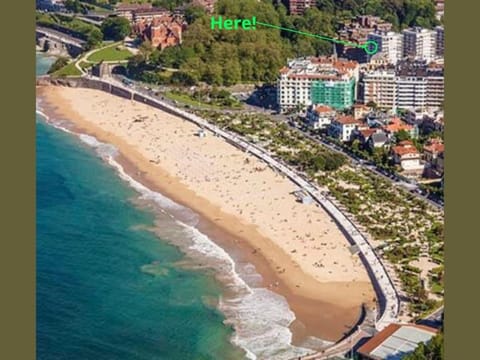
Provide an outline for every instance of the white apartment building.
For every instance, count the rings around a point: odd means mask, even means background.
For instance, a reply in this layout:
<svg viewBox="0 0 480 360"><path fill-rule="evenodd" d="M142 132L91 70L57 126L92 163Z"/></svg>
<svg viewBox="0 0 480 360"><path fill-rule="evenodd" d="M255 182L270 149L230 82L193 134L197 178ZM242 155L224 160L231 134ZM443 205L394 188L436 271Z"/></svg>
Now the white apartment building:
<svg viewBox="0 0 480 360"><path fill-rule="evenodd" d="M439 56L443 57L444 53L444 27L442 26L438 26L435 28L436 36L436 55Z"/></svg>
<svg viewBox="0 0 480 360"><path fill-rule="evenodd" d="M277 101L280 111L283 112L298 106L305 108L313 104L323 104L328 106L339 107L344 103L348 106L348 100L342 100L350 98L352 104L356 97L356 88L359 78L359 66L357 62L353 61L349 61L332 57L312 57L308 58L301 58L289 61L287 66L281 69L279 77L277 81ZM317 85L318 91L312 94L312 89L313 85ZM350 84L354 83L354 87L352 91ZM319 95L320 91L324 91Z"/></svg>
<svg viewBox="0 0 480 360"><path fill-rule="evenodd" d="M395 108L396 102L396 78L394 68L389 70L379 70L366 73L363 76L362 82L363 86L363 101L365 105L370 102L374 102L378 107L385 108Z"/></svg>
<svg viewBox="0 0 480 360"><path fill-rule="evenodd" d="M322 129L326 128L329 125L336 114L335 110L330 107L322 105L316 106L313 105L308 108L306 115L306 122L307 126L315 130Z"/></svg>
<svg viewBox="0 0 480 360"><path fill-rule="evenodd" d="M425 109L427 106L428 95L427 90L427 79L423 77L409 76L397 76L396 79L396 87L395 106L402 109Z"/></svg>
<svg viewBox="0 0 480 360"><path fill-rule="evenodd" d="M357 127L361 125L361 121L356 119L352 116L339 116L334 118L328 128L328 132L330 136L335 137L342 141L342 142L346 142L351 140Z"/></svg>
<svg viewBox="0 0 480 360"><path fill-rule="evenodd" d="M396 69L381 70L377 70L365 73L362 78L363 94L363 101L365 104L371 101L375 102L378 107L397 110L397 108L418 111L430 111L437 110L443 106L444 96L444 82L443 67L432 65L428 66L424 63L419 62L413 63L405 62L401 62Z"/></svg>
<svg viewBox="0 0 480 360"><path fill-rule="evenodd" d="M433 30L426 29L418 27L403 30L403 42L404 56L407 56L417 60L426 60L428 63L436 58L436 32Z"/></svg>
<svg viewBox="0 0 480 360"><path fill-rule="evenodd" d="M402 34L390 31L386 32L382 31L376 31L368 35L368 41L375 41L378 45L378 54L383 55L387 60L390 64L395 64L403 58L403 38Z"/></svg>

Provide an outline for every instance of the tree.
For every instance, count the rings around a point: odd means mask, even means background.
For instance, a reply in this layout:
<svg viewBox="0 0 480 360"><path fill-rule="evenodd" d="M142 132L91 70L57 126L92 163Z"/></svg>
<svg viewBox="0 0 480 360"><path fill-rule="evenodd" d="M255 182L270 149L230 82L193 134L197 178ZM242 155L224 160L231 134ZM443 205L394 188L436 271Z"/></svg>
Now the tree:
<svg viewBox="0 0 480 360"><path fill-rule="evenodd" d="M402 129L396 133L395 132L395 137L398 143L399 142L407 140L411 140L411 137L408 131Z"/></svg>
<svg viewBox="0 0 480 360"><path fill-rule="evenodd" d="M80 13L82 9L82 7L79 1L77 0L66 0L64 4L65 8L69 11L76 13Z"/></svg>
<svg viewBox="0 0 480 360"><path fill-rule="evenodd" d="M109 17L104 20L101 26L102 31L105 39L108 39L116 41L122 40L131 33L131 27L130 23L126 18L120 17Z"/></svg>
<svg viewBox="0 0 480 360"><path fill-rule="evenodd" d="M48 74L54 73L68 64L69 60L67 57L59 57L51 66L49 70L48 69Z"/></svg>
<svg viewBox="0 0 480 360"><path fill-rule="evenodd" d="M97 28L95 27L88 33L87 38L87 46L88 48L92 48L97 45L101 43L103 39L103 35L101 31Z"/></svg>
<svg viewBox="0 0 480 360"><path fill-rule="evenodd" d="M150 41L146 40L139 46L139 53L143 58L143 62L149 62L152 57L152 55L155 49L152 46Z"/></svg>
<svg viewBox="0 0 480 360"><path fill-rule="evenodd" d="M205 10L202 6L194 5L189 5L185 10L185 18L188 24L192 24L194 22L199 18L200 18L205 15Z"/></svg>
<svg viewBox="0 0 480 360"><path fill-rule="evenodd" d="M442 329L438 334L433 337L429 342L425 344L426 343L421 342L413 352L403 357L403 360L444 360L443 333Z"/></svg>

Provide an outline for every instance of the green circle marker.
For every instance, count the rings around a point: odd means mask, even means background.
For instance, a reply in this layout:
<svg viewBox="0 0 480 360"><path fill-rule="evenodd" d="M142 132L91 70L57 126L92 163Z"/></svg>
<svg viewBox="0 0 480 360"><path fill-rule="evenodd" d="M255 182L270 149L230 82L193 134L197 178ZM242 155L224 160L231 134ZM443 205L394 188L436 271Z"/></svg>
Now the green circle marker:
<svg viewBox="0 0 480 360"><path fill-rule="evenodd" d="M370 40L367 40L362 46L366 53L370 55L373 55L378 52L378 43L374 41Z"/></svg>

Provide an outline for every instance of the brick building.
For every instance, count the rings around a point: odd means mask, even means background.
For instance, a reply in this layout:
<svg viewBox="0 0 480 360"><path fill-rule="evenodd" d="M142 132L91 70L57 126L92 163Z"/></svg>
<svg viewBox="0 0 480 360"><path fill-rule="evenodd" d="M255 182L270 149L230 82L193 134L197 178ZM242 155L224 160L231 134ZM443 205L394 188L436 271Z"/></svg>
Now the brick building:
<svg viewBox="0 0 480 360"><path fill-rule="evenodd" d="M184 15L172 13L167 11L151 17L142 17L137 19L133 26L134 32L144 40L148 40L152 46L161 50L167 47L181 44L182 40L182 33L186 26L186 23L183 16Z"/></svg>
<svg viewBox="0 0 480 360"><path fill-rule="evenodd" d="M198 5L204 7L207 12L209 13L213 13L216 0L193 0L192 3L194 5Z"/></svg>
<svg viewBox="0 0 480 360"><path fill-rule="evenodd" d="M316 0L284 0L283 2L284 4L287 8L290 14L297 15L302 15L308 8L313 7L316 5Z"/></svg>

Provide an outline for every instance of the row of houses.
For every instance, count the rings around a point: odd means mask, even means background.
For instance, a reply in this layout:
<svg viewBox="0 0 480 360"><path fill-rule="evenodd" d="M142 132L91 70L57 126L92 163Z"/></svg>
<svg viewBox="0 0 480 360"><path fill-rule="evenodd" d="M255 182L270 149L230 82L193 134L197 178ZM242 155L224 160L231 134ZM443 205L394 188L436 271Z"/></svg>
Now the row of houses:
<svg viewBox="0 0 480 360"><path fill-rule="evenodd" d="M443 172L444 143L440 138L430 139L423 148L422 154L411 140L397 142L398 133L404 132L412 139L418 138L419 125L409 124L396 115L379 114L372 112L370 108L364 105L355 105L353 115L340 115L333 108L323 105L309 107L305 115L305 121L307 126L315 130L320 130L344 143L350 143L357 139L363 148L372 151L377 148L388 148L394 163L399 165L404 174L416 176L423 174L426 169L430 170L431 176L439 177Z"/></svg>

